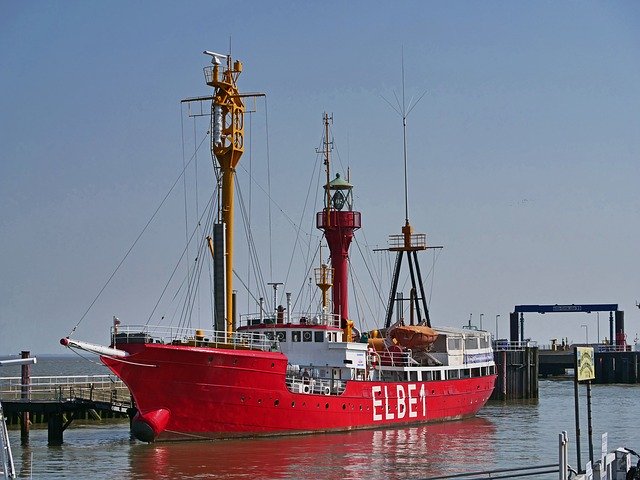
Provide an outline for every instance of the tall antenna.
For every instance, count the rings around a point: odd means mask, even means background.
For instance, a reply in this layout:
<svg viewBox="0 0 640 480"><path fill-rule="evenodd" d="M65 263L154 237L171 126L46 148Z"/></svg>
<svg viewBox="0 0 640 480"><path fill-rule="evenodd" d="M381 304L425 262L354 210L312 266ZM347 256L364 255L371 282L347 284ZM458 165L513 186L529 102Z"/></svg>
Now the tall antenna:
<svg viewBox="0 0 640 480"><path fill-rule="evenodd" d="M405 205L405 220L408 225L408 221L408 191L407 168L407 153L406 130L406 121L407 115L405 105L405 83L404 62L403 49L402 47L401 58L402 89L402 111L403 133L403 149L404 171L404 183Z"/></svg>
<svg viewBox="0 0 640 480"><path fill-rule="evenodd" d="M405 98L405 80L404 57L404 51L402 47L401 56L401 69L402 91L402 101L400 101L394 91L394 94L397 106L388 101L386 98L382 97L398 115L402 118L403 132L403 154L404 176L404 189L405 211L405 223L409 225L408 202L408 176L407 153L407 140L406 136L407 124L407 117L428 91L426 89L414 103L412 98L406 105Z"/></svg>

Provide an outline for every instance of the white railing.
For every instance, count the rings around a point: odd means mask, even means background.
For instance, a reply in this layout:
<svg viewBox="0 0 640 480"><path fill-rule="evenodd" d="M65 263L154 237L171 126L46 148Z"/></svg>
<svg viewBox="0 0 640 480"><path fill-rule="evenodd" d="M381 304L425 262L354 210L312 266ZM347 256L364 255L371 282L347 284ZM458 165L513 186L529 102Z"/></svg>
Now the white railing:
<svg viewBox="0 0 640 480"><path fill-rule="evenodd" d="M632 345L617 345L599 344L594 345L597 352L632 352Z"/></svg>
<svg viewBox="0 0 640 480"><path fill-rule="evenodd" d="M263 313L262 315L259 313L244 314L240 316L240 326L244 327L248 326L264 324L270 325L287 324L290 322L301 327L319 325L323 325L340 328L340 315L325 313L299 312L291 313L288 317L286 312L279 316L279 314L274 312Z"/></svg>
<svg viewBox="0 0 640 480"><path fill-rule="evenodd" d="M501 340L494 342L494 351L517 351L524 350L525 348L538 347L538 342L529 340L521 341L511 341Z"/></svg>
<svg viewBox="0 0 640 480"><path fill-rule="evenodd" d="M287 376L286 381L288 389L294 393L316 394L329 395L333 393L338 395L344 392L346 388L346 382L343 380L334 379L333 382L331 379L311 378L305 378L298 376Z"/></svg>
<svg viewBox="0 0 640 480"><path fill-rule="evenodd" d="M277 349L277 345L263 334L247 332L233 332L229 338L227 332L192 328L194 327L175 327L140 325L120 325L111 328L112 341L114 345L125 343L149 343L170 344L214 347L219 344L235 349L256 349L267 351Z"/></svg>
<svg viewBox="0 0 640 480"><path fill-rule="evenodd" d="M17 400L22 398L23 390L28 400L55 400L59 401L77 399L82 399L99 402L125 404L130 403L130 392L124 383L116 377L111 375L95 375L93 376L36 376L30 377L30 384L22 384L22 377L0 377L0 400Z"/></svg>

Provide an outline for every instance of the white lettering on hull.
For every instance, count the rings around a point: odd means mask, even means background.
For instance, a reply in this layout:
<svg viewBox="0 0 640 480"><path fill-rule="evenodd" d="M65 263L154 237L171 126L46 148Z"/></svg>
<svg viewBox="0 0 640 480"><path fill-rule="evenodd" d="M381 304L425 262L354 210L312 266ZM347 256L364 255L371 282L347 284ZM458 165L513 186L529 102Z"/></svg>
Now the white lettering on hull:
<svg viewBox="0 0 640 480"><path fill-rule="evenodd" d="M420 417L425 418L427 414L425 385L421 384L418 390L418 384L412 383L408 384L396 384L395 398L389 398L388 386L383 386L377 385L372 387L373 422L385 420L404 419L407 415L411 419Z"/></svg>

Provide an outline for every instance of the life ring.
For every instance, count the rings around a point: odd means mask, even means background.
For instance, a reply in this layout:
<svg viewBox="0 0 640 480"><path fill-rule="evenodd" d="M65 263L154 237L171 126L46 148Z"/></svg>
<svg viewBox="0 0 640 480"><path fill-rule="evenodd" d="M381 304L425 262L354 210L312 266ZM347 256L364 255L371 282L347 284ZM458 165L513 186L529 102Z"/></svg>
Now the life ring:
<svg viewBox="0 0 640 480"><path fill-rule="evenodd" d="M306 330L303 334L303 339L306 341L310 341L311 339L311 332L307 331Z"/></svg>

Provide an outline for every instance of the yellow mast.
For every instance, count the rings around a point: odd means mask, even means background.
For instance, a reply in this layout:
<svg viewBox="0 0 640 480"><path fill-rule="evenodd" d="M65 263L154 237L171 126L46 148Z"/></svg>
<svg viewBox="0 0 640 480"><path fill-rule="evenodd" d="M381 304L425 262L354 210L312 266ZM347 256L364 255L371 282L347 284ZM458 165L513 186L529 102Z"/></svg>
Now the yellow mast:
<svg viewBox="0 0 640 480"><path fill-rule="evenodd" d="M226 67L220 76L220 59L225 57L221 55L204 52L212 55L214 64L210 71L210 75L206 75L207 84L215 89L212 110L212 136L211 149L220 166L222 180L221 191L221 205L222 221L225 225L225 246L226 266L225 273L226 295L226 326L227 338L234 332L233 289L234 188L234 180L236 168L244 151L244 117L245 107L238 90L236 82L239 75L242 71L242 63L238 61L232 62L231 55L226 55Z"/></svg>

